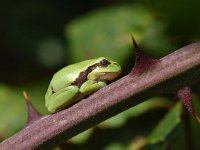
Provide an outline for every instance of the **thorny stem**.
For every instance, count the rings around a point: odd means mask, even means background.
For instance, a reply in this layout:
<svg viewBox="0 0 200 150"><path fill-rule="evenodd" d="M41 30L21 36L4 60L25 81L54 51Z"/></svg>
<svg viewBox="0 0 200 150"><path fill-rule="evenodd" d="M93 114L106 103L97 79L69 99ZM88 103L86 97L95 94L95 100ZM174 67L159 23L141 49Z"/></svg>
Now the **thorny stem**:
<svg viewBox="0 0 200 150"><path fill-rule="evenodd" d="M182 119L184 131L185 136L184 140L185 138L185 150L196 150L194 149L194 145L193 138L191 128L190 118L189 114L190 115L186 109L184 108L183 107L184 111L183 109Z"/></svg>
<svg viewBox="0 0 200 150"><path fill-rule="evenodd" d="M155 65L150 69L140 75L132 76L130 74L107 86L101 89L87 98L82 100L69 108L54 114L42 118L31 124L16 134L0 144L0 149L6 150L9 149L17 149L24 150L37 148L38 149L47 149L67 140L81 132L119 113L156 95L170 92L174 92L186 85L190 85L198 80L200 76L200 42L198 42L184 47L161 59L159 63Z"/></svg>
<svg viewBox="0 0 200 150"><path fill-rule="evenodd" d="M177 95L179 99L180 101L181 99L181 101L189 112L191 113L198 123L200 123L200 120L197 114L196 113L193 103L192 98L192 91L190 87L188 86L183 86L182 88L177 91Z"/></svg>
<svg viewBox="0 0 200 150"><path fill-rule="evenodd" d="M42 116L34 107L31 102L29 97L26 91L23 91L23 95L26 102L28 115L26 126L30 125L32 123L37 120L41 118Z"/></svg>
<svg viewBox="0 0 200 150"><path fill-rule="evenodd" d="M135 60L135 64L131 72L130 71L130 75L132 75L141 74L149 69L154 65L155 65L161 61L158 59L153 59L143 53L142 49L138 46L133 36L132 35L132 39L135 52L136 59Z"/></svg>

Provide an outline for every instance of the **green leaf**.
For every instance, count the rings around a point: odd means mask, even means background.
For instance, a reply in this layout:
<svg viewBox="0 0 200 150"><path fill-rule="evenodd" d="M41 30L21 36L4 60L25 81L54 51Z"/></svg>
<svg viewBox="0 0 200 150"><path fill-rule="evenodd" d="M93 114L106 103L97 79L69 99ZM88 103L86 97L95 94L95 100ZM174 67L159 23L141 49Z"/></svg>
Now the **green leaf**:
<svg viewBox="0 0 200 150"><path fill-rule="evenodd" d="M0 87L0 119L2 123L0 125L0 135L3 139L11 135L17 131L22 127L22 123L25 122L25 111L24 113L25 107L25 103L23 99L22 92L20 92L17 89L13 90L13 88L9 87L6 86L1 84Z"/></svg>
<svg viewBox="0 0 200 150"><path fill-rule="evenodd" d="M114 142L112 143L103 149L104 150L125 150L125 146L123 144L116 142L117 143Z"/></svg>
<svg viewBox="0 0 200 150"><path fill-rule="evenodd" d="M173 140L176 139L181 136L183 136L183 131L181 127L181 121L180 117L181 113L181 105L182 104L178 103L174 106L174 108L170 110L168 114L164 117L153 131L149 137L148 143L150 143L144 148L149 147L150 147L153 149L166 149L167 145L172 143L174 141L176 142L178 140Z"/></svg>
<svg viewBox="0 0 200 150"><path fill-rule="evenodd" d="M93 132L93 129L95 128L91 128L75 136L68 141L76 144L83 144L89 139Z"/></svg>
<svg viewBox="0 0 200 150"><path fill-rule="evenodd" d="M150 99L127 110L99 124L98 127L105 128L118 128L124 125L130 117L131 118L138 117L143 114L146 113L151 110L161 108L169 109L173 104L173 102L168 100L167 98L163 97L154 97Z"/></svg>
<svg viewBox="0 0 200 150"><path fill-rule="evenodd" d="M30 85L22 87L7 86L7 85L0 84L0 119L2 123L0 123L0 137L2 140L12 135L23 128L24 128L26 121L27 115L27 111L25 101L22 94L22 91L25 90L27 91L31 100L31 101L36 108L38 110L42 113L47 113L46 109L44 105L44 93L46 89L45 84L37 82L37 83Z"/></svg>
<svg viewBox="0 0 200 150"><path fill-rule="evenodd" d="M92 12L73 21L66 26L65 34L69 41L71 58L73 62L78 62L78 61L96 57L104 56L112 59L118 62L123 65L133 52L131 37L132 33L138 43L145 43L144 47L148 50L155 54L164 55L172 51L168 39L164 33L164 28L163 24L159 21L150 13L148 9L140 6L131 6L120 6L104 8L97 11Z"/></svg>

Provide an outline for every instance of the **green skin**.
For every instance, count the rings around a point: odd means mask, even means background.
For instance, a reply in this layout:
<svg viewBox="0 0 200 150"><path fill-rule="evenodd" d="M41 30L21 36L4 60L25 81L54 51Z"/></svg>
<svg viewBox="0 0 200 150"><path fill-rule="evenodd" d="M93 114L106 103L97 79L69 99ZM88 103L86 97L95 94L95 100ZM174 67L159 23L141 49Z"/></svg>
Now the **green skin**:
<svg viewBox="0 0 200 150"><path fill-rule="evenodd" d="M106 85L106 81L108 81L112 80L118 76L121 72L121 68L119 64L113 61L107 59L103 57L100 57L100 58L82 61L83 62L73 64L65 67L57 72L53 77L50 83L47 91L45 97L45 104L49 112L53 113L67 107L68 106L83 98L84 96L89 95L95 92ZM81 81L78 85L76 82L77 78L82 78L80 77L84 75L83 74L79 74L89 69L90 67L96 65L95 68L91 69L90 71L86 76L84 80L81 79ZM108 64L104 65L100 63L102 60L110 62Z"/></svg>

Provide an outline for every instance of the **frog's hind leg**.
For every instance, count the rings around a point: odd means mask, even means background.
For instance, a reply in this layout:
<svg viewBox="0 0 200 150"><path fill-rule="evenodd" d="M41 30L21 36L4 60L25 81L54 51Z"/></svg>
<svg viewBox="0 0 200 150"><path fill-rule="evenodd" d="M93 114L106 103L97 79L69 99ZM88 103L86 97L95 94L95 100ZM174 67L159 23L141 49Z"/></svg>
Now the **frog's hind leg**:
<svg viewBox="0 0 200 150"><path fill-rule="evenodd" d="M60 90L53 94L52 94L48 100L47 106L45 107L47 107L49 111L53 113L66 107L70 105L78 100L79 100L79 88L77 86L71 85L73 86L69 86Z"/></svg>

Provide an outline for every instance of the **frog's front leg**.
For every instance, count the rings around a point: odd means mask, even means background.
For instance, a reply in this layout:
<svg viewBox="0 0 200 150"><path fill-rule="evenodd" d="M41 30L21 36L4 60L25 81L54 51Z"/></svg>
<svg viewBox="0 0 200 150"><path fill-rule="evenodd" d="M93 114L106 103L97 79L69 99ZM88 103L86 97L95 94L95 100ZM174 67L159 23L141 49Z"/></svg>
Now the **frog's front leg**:
<svg viewBox="0 0 200 150"><path fill-rule="evenodd" d="M106 86L106 82L102 81L87 80L87 81L82 84L80 88L80 93L85 94L83 95L88 95L95 92L101 88L105 86Z"/></svg>
<svg viewBox="0 0 200 150"><path fill-rule="evenodd" d="M69 105L75 102L76 98L78 101L79 93L79 88L77 86L73 85L69 86L58 91L52 94L46 103L46 106L51 113L52 111L52 113L62 109L63 108L64 108Z"/></svg>

